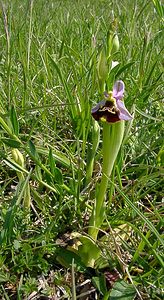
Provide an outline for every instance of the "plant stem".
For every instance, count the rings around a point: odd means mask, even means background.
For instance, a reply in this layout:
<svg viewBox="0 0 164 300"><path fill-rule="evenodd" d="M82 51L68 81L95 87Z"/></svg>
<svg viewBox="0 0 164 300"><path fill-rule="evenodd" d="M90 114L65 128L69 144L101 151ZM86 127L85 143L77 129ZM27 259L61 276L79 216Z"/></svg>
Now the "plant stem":
<svg viewBox="0 0 164 300"><path fill-rule="evenodd" d="M101 181L98 192L96 196L95 204L94 207L90 221L89 235L95 240L97 239L98 232L101 225L104 219L105 196L108 184L108 179L111 174L112 170L120 148L122 142L124 131L124 121L120 121L112 124L109 124L105 122L103 128L103 159L102 176Z"/></svg>

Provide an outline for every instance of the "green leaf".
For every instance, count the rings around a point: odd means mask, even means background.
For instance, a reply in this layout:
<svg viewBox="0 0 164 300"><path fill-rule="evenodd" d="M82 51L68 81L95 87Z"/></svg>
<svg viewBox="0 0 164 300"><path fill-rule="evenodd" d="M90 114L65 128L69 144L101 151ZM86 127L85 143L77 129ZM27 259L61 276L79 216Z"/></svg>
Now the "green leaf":
<svg viewBox="0 0 164 300"><path fill-rule="evenodd" d="M27 174L29 174L29 172L14 161L12 159L6 158L5 157L4 161L8 166L17 172L23 172Z"/></svg>
<svg viewBox="0 0 164 300"><path fill-rule="evenodd" d="M78 271L83 272L87 271L86 270L86 268L81 259L78 255L79 254L74 253L74 252L61 247L59 247L56 252L57 256L56 258L59 263L66 268L71 267L72 263L73 258L74 259L74 263L76 266Z"/></svg>
<svg viewBox="0 0 164 300"><path fill-rule="evenodd" d="M0 277L0 283L6 282L9 281L9 277L10 277L9 273L5 272L7 273L3 273L3 275L1 272Z"/></svg>
<svg viewBox="0 0 164 300"><path fill-rule="evenodd" d="M94 285L99 291L102 295L105 295L107 291L106 282L106 281L105 277L102 273L101 276L97 277L92 277L92 281Z"/></svg>
<svg viewBox="0 0 164 300"><path fill-rule="evenodd" d="M117 79L121 74L122 73L133 65L135 62L130 62L128 63L119 69L116 75Z"/></svg>
<svg viewBox="0 0 164 300"><path fill-rule="evenodd" d="M64 154L60 152L55 150L54 152L53 150L53 155L52 153L54 159L59 163L67 167L67 168L71 168L70 167L73 163L72 161L70 164L70 159L67 158L65 154L64 156ZM37 151L39 154L48 156L49 155L49 151L47 149L43 148L36 147ZM77 165L74 165L74 169L76 166Z"/></svg>
<svg viewBox="0 0 164 300"><path fill-rule="evenodd" d="M14 196L11 203L11 208L10 206L7 212L6 211L4 226L3 224L3 229L1 230L0 239L0 245L1 245L6 242L10 242L10 240L13 234L13 228L14 216L16 212L17 208L16 204L17 198L18 197Z"/></svg>
<svg viewBox="0 0 164 300"><path fill-rule="evenodd" d="M149 119L152 120L159 122L161 120L158 118L156 118L150 115L149 115L141 110L137 107L135 107L136 112L138 112L141 116L145 116L144 117Z"/></svg>
<svg viewBox="0 0 164 300"><path fill-rule="evenodd" d="M95 242L95 241L90 238L87 236L80 236L79 239L82 244L82 245L79 246L78 251L79 254L81 258L85 265L90 267L94 267L95 262L99 257L101 252L99 248Z"/></svg>
<svg viewBox="0 0 164 300"><path fill-rule="evenodd" d="M21 147L21 143L13 139L7 138L1 138L1 141L8 146L14 148L20 148Z"/></svg>
<svg viewBox="0 0 164 300"><path fill-rule="evenodd" d="M30 140L28 144L29 144L30 151L32 155L32 156L36 158L38 156L36 150L35 146L31 140Z"/></svg>
<svg viewBox="0 0 164 300"><path fill-rule="evenodd" d="M161 4L159 0L152 0L157 13L158 13L158 14L162 19L164 16L164 5L163 7L162 2Z"/></svg>
<svg viewBox="0 0 164 300"><path fill-rule="evenodd" d="M62 173L60 169L56 167L55 160L53 156L52 149L51 150L50 148L48 157L49 161L50 167L51 172L53 175L56 182L56 183L61 184L63 184L63 178Z"/></svg>
<svg viewBox="0 0 164 300"><path fill-rule="evenodd" d="M55 168L54 172L55 174L55 180L57 183L58 184L63 184L63 178L62 173L59 168Z"/></svg>
<svg viewBox="0 0 164 300"><path fill-rule="evenodd" d="M42 174L40 166L36 164L35 170L36 178L40 180L42 180Z"/></svg>
<svg viewBox="0 0 164 300"><path fill-rule="evenodd" d="M46 172L46 174L48 170L45 168L44 168L45 166L41 163L39 155L33 142L31 140L28 142L30 151L29 155L31 155L31 157L35 162L36 166L35 168L35 172L37 179L42 180L42 176L41 169L44 169Z"/></svg>
<svg viewBox="0 0 164 300"><path fill-rule="evenodd" d="M55 160L53 156L52 149L49 150L49 155L48 155L50 167L51 172L53 175L56 182L56 183L61 184L63 184L63 178L62 173L59 168L56 167Z"/></svg>
<svg viewBox="0 0 164 300"><path fill-rule="evenodd" d="M11 129L8 125L4 120L4 118L0 116L0 125L3 129L3 130L9 134L11 137L13 134L13 133Z"/></svg>
<svg viewBox="0 0 164 300"><path fill-rule="evenodd" d="M10 112L10 120L12 124L13 130L15 135L18 136L19 132L19 125L17 117L16 111L14 107L15 106L12 106Z"/></svg>
<svg viewBox="0 0 164 300"><path fill-rule="evenodd" d="M50 60L53 66L56 70L61 82L65 92L67 96L68 101L70 105L70 108L72 119L75 119L77 114L77 108L76 110L77 105L76 105L73 97L66 80L65 79L62 72L62 67L61 70L58 64L57 64L51 56L52 55L48 54Z"/></svg>
<svg viewBox="0 0 164 300"><path fill-rule="evenodd" d="M110 294L109 300L133 300L136 294L136 291L134 287L130 284L129 284L122 280L120 282L120 280L116 282L115 283Z"/></svg>
<svg viewBox="0 0 164 300"><path fill-rule="evenodd" d="M50 169L52 174L55 175L55 169L56 167L55 160L52 153L52 148L51 150L50 148L48 157L49 159Z"/></svg>
<svg viewBox="0 0 164 300"><path fill-rule="evenodd" d="M58 189L58 185L52 186L48 184L44 181L39 179L38 177L37 179L38 181L47 188L54 192L58 194L60 194L60 190Z"/></svg>

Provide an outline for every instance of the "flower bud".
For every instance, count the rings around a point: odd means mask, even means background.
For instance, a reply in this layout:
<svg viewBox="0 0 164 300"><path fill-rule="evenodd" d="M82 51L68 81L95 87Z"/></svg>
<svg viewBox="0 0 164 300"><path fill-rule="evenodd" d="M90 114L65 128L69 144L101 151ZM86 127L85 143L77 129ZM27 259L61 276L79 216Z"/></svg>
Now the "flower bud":
<svg viewBox="0 0 164 300"><path fill-rule="evenodd" d="M119 50L119 42L118 35L116 34L114 34L112 41L112 45L111 54L113 54Z"/></svg>
<svg viewBox="0 0 164 300"><path fill-rule="evenodd" d="M105 50L103 49L100 54L98 62L98 74L99 80L104 81L104 83L107 78L108 74L108 67L106 53L105 55Z"/></svg>
<svg viewBox="0 0 164 300"><path fill-rule="evenodd" d="M119 49L119 42L118 35L115 33L113 33L109 31L107 35L107 54L108 58L113 54L117 52Z"/></svg>
<svg viewBox="0 0 164 300"><path fill-rule="evenodd" d="M11 150L12 158L13 156L14 161L22 167L24 168L24 158L22 154L18 149L15 148Z"/></svg>

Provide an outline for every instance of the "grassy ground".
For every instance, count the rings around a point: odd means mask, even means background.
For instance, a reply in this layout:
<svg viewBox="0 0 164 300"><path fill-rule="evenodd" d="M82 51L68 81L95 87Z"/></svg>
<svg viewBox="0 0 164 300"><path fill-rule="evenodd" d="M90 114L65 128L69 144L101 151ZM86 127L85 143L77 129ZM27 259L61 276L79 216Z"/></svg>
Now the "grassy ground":
<svg viewBox="0 0 164 300"><path fill-rule="evenodd" d="M162 201L162 164L163 154L162 121L163 23L162 7L157 1L141 0L110 1L104 0L23 1L13 0L1 3L0 20L0 136L0 155L1 159L0 174L0 299L127 299L162 299L163 278ZM101 141L95 157L95 165L92 178L87 182L86 177L88 170L88 153L93 143L93 120L90 112L92 106L101 100L99 95L96 69L97 59L113 20L117 25L120 48L113 58L121 62L112 78L124 80L126 86L125 101L129 110L135 114L132 125L126 124L125 139L110 180L107 198L106 217L97 244L101 251L101 255L93 268L86 266L80 257L71 250L76 243L75 233L87 233L88 220L94 199L94 190L101 173Z"/></svg>

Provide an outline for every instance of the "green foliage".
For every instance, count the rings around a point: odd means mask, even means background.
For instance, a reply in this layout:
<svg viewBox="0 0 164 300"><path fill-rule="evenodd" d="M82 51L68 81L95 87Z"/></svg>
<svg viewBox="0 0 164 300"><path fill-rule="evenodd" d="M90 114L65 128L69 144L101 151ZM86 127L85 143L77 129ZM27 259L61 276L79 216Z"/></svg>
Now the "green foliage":
<svg viewBox="0 0 164 300"><path fill-rule="evenodd" d="M15 109L14 106L12 106L10 112L10 118L12 125L13 129L13 133L17 136L19 135L19 125L17 117L17 114Z"/></svg>
<svg viewBox="0 0 164 300"><path fill-rule="evenodd" d="M162 3L161 4L159 0L152 0L157 13L158 13L158 14L162 19L163 21L164 15L164 7Z"/></svg>
<svg viewBox="0 0 164 300"><path fill-rule="evenodd" d="M109 299L112 300L118 299L123 300L133 300L135 298L136 292L135 288L131 285L126 283L127 282L121 281L117 281L114 285L110 294L110 295Z"/></svg>
<svg viewBox="0 0 164 300"><path fill-rule="evenodd" d="M1 38L0 61L0 236L1 247L0 252L0 296L5 299L23 299L28 297L34 292L52 298L55 293L66 299L72 298L72 286L74 286L74 297L83 293L81 282L92 281L96 291L92 293L93 299L125 299L125 293L129 293L129 299L133 299L136 293L144 299L161 299L163 284L163 245L162 222L163 208L162 204L163 190L163 121L162 117L163 55L163 7L161 1L130 1L87 0L81 1L24 1L2 1L0 18ZM117 78L125 82L125 102L130 111L135 113L133 122L125 128L124 144L120 152L108 186L108 193L106 201L106 216L96 245L89 244L86 248L95 246L100 255L93 269L85 267L85 258L79 257L78 248L71 246L72 240L71 233L78 232L85 237L88 230L88 222L95 196L95 186L101 173L101 125L96 129L90 113L91 107L101 100L97 77L97 62L104 45L104 40L113 27L117 32L119 43L119 50L113 53L113 60L120 62L113 68L107 80L110 88ZM108 284L105 269L117 269L123 279ZM23 208L24 191L30 186L31 201L30 213ZM24 166L20 166L12 157L12 151L16 147L24 157ZM17 172L23 173L24 179L20 184ZM92 289L92 283L86 283L85 290ZM58 246L57 239L62 239L63 244ZM65 241L65 233L68 237Z"/></svg>
<svg viewBox="0 0 164 300"><path fill-rule="evenodd" d="M92 281L96 287L102 295L105 295L107 291L106 282L105 276L102 274L101 276L97 277L92 277Z"/></svg>
<svg viewBox="0 0 164 300"><path fill-rule="evenodd" d="M13 139L7 138L1 138L1 141L8 146L12 148L20 148L21 147L21 143L20 142Z"/></svg>

